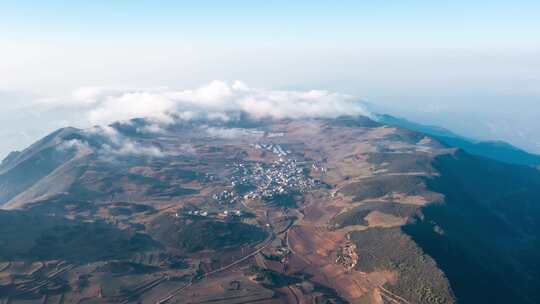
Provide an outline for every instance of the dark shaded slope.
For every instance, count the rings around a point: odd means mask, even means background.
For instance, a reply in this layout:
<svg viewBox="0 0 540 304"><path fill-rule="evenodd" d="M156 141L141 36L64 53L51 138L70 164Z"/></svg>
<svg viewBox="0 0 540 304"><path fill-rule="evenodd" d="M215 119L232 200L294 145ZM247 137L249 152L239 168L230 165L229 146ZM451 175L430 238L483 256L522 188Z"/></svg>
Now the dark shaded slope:
<svg viewBox="0 0 540 304"><path fill-rule="evenodd" d="M40 151L14 167L0 176L0 205L4 204L17 195L30 187L75 155L73 151L61 151L53 147L49 147Z"/></svg>
<svg viewBox="0 0 540 304"><path fill-rule="evenodd" d="M90 221L71 220L43 212L48 207L44 205L34 210L12 210L8 211L0 210L0 257L0 261L7 260L27 260L31 261L63 259L74 262L85 262L109 259L129 258L135 252L160 247L158 243L145 234L141 234L127 229L122 229L102 221L88 222ZM60 206L56 205L54 209L58 210Z"/></svg>
<svg viewBox="0 0 540 304"><path fill-rule="evenodd" d="M532 166L540 166L540 155L529 153L504 142L496 141L477 141L463 137L443 128L415 123L404 119L398 118L388 115L378 115L377 120L381 123L408 129L424 133L435 138L444 144L463 149L471 154L477 155L508 163Z"/></svg>
<svg viewBox="0 0 540 304"><path fill-rule="evenodd" d="M537 261L540 251L540 172L531 168L506 164L470 155L459 150L455 155L446 155L436 158L433 165L441 173L440 177L427 181L428 189L445 194L446 204L433 204L423 208L423 217L403 228L427 254L433 257L448 277L459 303L540 303L540 266Z"/></svg>
<svg viewBox="0 0 540 304"><path fill-rule="evenodd" d="M461 148L472 154L486 157L508 163L535 166L540 166L540 156L538 155L532 154L517 148L507 143L498 141L490 141L476 142L458 137L435 137L441 142L448 145Z"/></svg>
<svg viewBox="0 0 540 304"><path fill-rule="evenodd" d="M420 132L428 134L432 136L443 137L458 137L460 136L444 128L436 126L426 125L420 124L400 118L385 114L380 114L376 116L376 120L380 123L403 128Z"/></svg>
<svg viewBox="0 0 540 304"><path fill-rule="evenodd" d="M80 132L80 130L75 128L68 127L59 129L49 134L22 151L15 151L10 153L0 164L0 175L1 175L33 157L38 153L49 148L54 147L57 145L60 139L68 138Z"/></svg>
<svg viewBox="0 0 540 304"><path fill-rule="evenodd" d="M160 216L155 219L149 227L150 235L165 245L179 250L185 253L192 253L204 250L225 250L259 242L265 239L267 233L261 228L257 226L234 221L222 221L201 216L195 216L188 218L178 218L167 216Z"/></svg>
<svg viewBox="0 0 540 304"><path fill-rule="evenodd" d="M4 160L0 166L0 206L4 204L17 195L29 188L41 179L72 158L76 153L76 149L62 149L59 145L63 138L75 134L79 130L72 128L64 128L56 131L45 137L28 148L21 152L12 153Z"/></svg>

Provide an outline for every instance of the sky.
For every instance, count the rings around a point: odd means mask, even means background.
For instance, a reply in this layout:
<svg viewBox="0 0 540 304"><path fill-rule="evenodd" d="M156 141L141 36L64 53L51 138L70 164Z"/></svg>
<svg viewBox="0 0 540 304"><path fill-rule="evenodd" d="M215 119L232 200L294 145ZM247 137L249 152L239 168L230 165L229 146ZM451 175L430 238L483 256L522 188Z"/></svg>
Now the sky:
<svg viewBox="0 0 540 304"><path fill-rule="evenodd" d="M140 0L92 1L0 1L0 158L13 150L22 149L54 129L68 125L84 127L97 123L95 111L119 111L124 113L107 113L109 118L125 117L125 107L103 107L118 100L151 105L174 93L197 90L220 82L231 88L238 79L257 95L285 92L285 96L303 96L314 90L333 96L345 96L372 103L376 109L423 123L439 125L473 138L503 140L540 154L540 3L536 1L407 1L254 1L144 1ZM80 99L80 92L99 91L100 100ZM131 101L134 93L152 98ZM265 95L264 100L277 101Z"/></svg>

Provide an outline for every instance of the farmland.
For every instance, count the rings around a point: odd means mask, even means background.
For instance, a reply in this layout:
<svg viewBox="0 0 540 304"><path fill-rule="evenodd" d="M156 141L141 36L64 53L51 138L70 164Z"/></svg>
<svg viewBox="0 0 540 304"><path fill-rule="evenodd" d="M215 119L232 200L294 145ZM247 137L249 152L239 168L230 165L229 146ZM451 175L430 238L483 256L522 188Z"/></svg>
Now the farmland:
<svg viewBox="0 0 540 304"><path fill-rule="evenodd" d="M460 163L445 169L440 160L454 157L457 152L419 133L381 125L366 118L338 118L332 119L283 120L243 125L231 123L213 126L195 123L172 126L158 135L139 134L136 127L141 121L116 127L122 135L144 147L158 147L162 152L157 156L131 155L102 155L108 138L81 130L60 132L47 139L58 143L69 139L82 141L87 149L60 155L78 155L33 186L11 199L0 212L0 303L378 303L454 303L456 295L446 272L438 254L441 249L426 241L460 229L444 222L447 203L455 199L448 189L450 182L444 175ZM440 225L425 221L426 215L431 218ZM504 227L505 223L494 220L493 224ZM474 231L480 229L469 222Z"/></svg>

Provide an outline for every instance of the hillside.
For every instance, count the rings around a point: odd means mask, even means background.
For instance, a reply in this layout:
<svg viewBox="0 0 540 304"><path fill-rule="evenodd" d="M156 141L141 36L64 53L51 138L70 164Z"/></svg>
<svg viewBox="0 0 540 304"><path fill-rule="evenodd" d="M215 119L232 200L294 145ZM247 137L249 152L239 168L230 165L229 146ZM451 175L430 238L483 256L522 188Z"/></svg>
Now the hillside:
<svg viewBox="0 0 540 304"><path fill-rule="evenodd" d="M257 120L241 114L235 121L205 120L180 121L157 128L143 119L85 130L61 129L21 152L12 154L0 166L1 211L0 220L0 301L15 303L389 303L535 303L539 301L540 172L530 167L506 163L478 156L440 140L441 132L436 136L363 117Z"/></svg>
<svg viewBox="0 0 540 304"><path fill-rule="evenodd" d="M499 141L480 141L467 138L456 134L446 129L434 126L429 126L420 124L403 119L394 117L389 115L378 115L376 119L382 123L409 129L424 133L433 137L449 146L461 148L471 154L481 156L508 163L538 167L540 164L540 155L533 154L520 149L505 142Z"/></svg>

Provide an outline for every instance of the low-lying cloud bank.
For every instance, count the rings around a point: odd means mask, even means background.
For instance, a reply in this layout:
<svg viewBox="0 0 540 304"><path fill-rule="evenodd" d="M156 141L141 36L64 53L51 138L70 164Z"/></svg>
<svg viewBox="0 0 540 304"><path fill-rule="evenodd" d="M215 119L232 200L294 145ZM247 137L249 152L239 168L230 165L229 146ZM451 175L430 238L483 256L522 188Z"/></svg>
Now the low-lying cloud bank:
<svg viewBox="0 0 540 304"><path fill-rule="evenodd" d="M84 130L80 130L81 137L64 140L56 149L67 150L74 149L79 153L87 154L90 153L96 153L103 160L113 160L117 157L128 156L161 157L168 155L159 146L139 143L121 134L115 129L109 126L102 127L98 126ZM91 140L94 144L89 144Z"/></svg>
<svg viewBox="0 0 540 304"><path fill-rule="evenodd" d="M323 90L300 91L288 90L274 90L251 88L239 80L232 83L214 81L208 84L193 90L173 90L165 88L139 89L86 87L75 91L69 99L62 101L47 99L43 103L68 108L79 113L79 126L83 128L81 136L65 141L58 149L74 149L81 153L94 153L104 160L115 160L119 157L161 157L195 153L195 149L187 144L172 150L152 142L133 138L126 134L134 132L140 135L147 135L151 134L166 135L170 127L180 121L204 120L199 129L207 136L226 139L250 136L262 136L255 131L232 127L224 127L219 123L213 126L212 122L233 122L247 114L252 120L265 119L302 118L333 118L345 115L357 115L372 116L363 103L352 96ZM144 122L133 119L144 118Z"/></svg>
<svg viewBox="0 0 540 304"><path fill-rule="evenodd" d="M193 90L145 89L81 88L73 94L73 99L76 104L84 107L87 111L86 115L90 123L94 125L105 125L118 121L127 121L134 118L146 118L156 123L161 124L173 123L177 119L194 119L202 117L209 119L230 120L230 113L243 112L256 119L271 118L279 119L284 118L314 118L318 117L331 118L343 115L361 115L370 116L369 112L361 102L349 95L320 90L302 91L283 91L251 88L242 82L238 81L231 83L220 81L214 81L206 85Z"/></svg>

